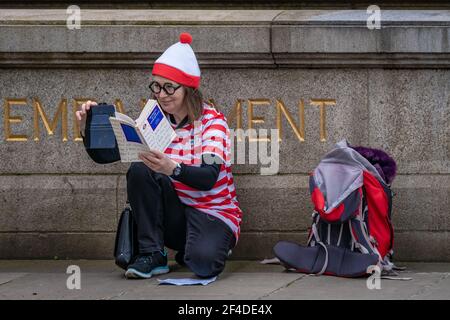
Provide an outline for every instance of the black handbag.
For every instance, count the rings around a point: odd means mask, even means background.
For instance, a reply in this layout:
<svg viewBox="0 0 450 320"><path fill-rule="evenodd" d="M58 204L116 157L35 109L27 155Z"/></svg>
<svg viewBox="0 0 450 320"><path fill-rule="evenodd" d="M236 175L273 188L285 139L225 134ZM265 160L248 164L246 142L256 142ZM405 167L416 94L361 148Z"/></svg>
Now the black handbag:
<svg viewBox="0 0 450 320"><path fill-rule="evenodd" d="M85 136L83 139L84 146L89 156L97 163L103 164L112 163L120 160L120 154L114 132L109 119L110 117L115 115L115 109L114 105L108 105L105 103L100 103L100 104L88 110L87 114L85 132Z"/></svg>
<svg viewBox="0 0 450 320"><path fill-rule="evenodd" d="M132 211L128 201L127 200L127 204L121 214L118 225L115 241L114 256L116 265L125 270L127 269L129 264L131 264L133 257L137 255L138 251L137 232L136 225L133 219L132 215Z"/></svg>
<svg viewBox="0 0 450 320"><path fill-rule="evenodd" d="M115 114L115 108L113 105L109 105L105 103L102 103L98 105L89 109L87 113L86 121L86 125L85 132L86 130L87 149L114 149L116 146L116 140L115 135L110 122L109 117L114 116Z"/></svg>

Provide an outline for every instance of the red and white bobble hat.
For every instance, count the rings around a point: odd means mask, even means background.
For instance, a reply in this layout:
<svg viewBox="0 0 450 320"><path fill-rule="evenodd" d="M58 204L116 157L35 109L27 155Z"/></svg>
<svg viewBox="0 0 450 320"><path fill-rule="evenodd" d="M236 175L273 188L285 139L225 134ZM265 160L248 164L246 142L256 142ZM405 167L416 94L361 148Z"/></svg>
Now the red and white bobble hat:
<svg viewBox="0 0 450 320"><path fill-rule="evenodd" d="M188 87L198 88L200 84L200 69L195 54L190 45L192 41L192 36L188 33L182 33L180 36L180 42L178 42L169 47L155 62L153 67L152 74L166 78Z"/></svg>

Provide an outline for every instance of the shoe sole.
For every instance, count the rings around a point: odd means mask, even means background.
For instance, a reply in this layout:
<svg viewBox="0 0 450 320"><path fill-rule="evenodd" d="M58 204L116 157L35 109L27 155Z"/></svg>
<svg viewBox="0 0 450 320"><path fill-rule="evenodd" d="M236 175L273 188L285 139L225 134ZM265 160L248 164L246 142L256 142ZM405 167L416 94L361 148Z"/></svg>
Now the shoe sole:
<svg viewBox="0 0 450 320"><path fill-rule="evenodd" d="M143 273L137 270L132 268L128 269L125 273L125 277L129 279L135 279L142 278L147 279L151 278L154 275L158 275L168 273L170 270L168 266L163 266L165 267L159 267L154 269L149 273Z"/></svg>

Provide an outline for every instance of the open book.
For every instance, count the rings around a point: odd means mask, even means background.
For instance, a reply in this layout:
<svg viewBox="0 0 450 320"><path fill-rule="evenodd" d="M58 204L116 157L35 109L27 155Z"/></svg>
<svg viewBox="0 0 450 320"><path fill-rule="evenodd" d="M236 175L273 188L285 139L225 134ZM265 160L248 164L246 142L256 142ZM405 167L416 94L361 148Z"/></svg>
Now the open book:
<svg viewBox="0 0 450 320"><path fill-rule="evenodd" d="M176 134L162 110L157 101L150 99L146 104L137 120L133 120L129 116L115 111L115 116L109 118L115 134L122 162L141 162L137 155L141 152L145 152L151 149L164 152L176 136Z"/></svg>

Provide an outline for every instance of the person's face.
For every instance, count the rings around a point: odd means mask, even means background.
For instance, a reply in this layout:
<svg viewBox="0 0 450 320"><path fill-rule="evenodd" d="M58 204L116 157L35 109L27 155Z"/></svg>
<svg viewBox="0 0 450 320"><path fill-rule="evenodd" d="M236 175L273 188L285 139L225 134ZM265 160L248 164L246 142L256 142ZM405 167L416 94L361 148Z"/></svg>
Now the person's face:
<svg viewBox="0 0 450 320"><path fill-rule="evenodd" d="M162 109L166 112L170 114L174 114L178 113L184 108L183 104L183 100L185 95L185 88L182 86L174 91L175 92L171 95L168 94L162 89L164 85L169 84L175 88L179 86L179 84L175 82L165 78L158 76L153 76L153 81L155 81L159 84L160 88L160 92L155 94L156 97L161 105Z"/></svg>

